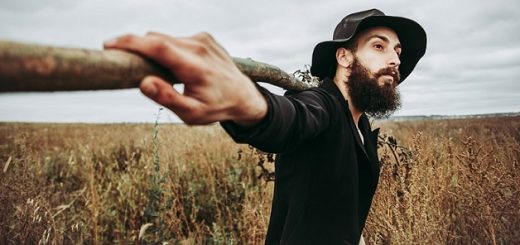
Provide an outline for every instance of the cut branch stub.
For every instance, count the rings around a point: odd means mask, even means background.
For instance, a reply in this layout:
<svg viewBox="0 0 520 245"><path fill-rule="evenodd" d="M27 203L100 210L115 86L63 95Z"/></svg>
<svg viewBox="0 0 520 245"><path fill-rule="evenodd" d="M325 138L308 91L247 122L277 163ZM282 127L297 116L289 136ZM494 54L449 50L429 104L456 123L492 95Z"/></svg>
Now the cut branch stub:
<svg viewBox="0 0 520 245"><path fill-rule="evenodd" d="M116 50L104 50L106 51L84 49L66 48L19 43L0 40L0 92L31 91L60 91L122 89L138 87L141 80L148 75L156 75L174 83L179 83L169 71L151 61L134 54ZM240 70L254 81L269 83L289 90L302 90L310 87L310 85L299 80L277 67L250 59L234 58L232 59Z"/></svg>

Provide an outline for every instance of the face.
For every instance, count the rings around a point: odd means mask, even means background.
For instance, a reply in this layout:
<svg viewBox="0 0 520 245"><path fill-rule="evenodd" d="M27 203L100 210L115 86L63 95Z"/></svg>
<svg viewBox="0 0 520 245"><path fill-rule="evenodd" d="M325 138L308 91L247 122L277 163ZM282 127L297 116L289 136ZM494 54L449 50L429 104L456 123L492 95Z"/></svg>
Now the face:
<svg viewBox="0 0 520 245"><path fill-rule="evenodd" d="M378 118L386 117L400 107L400 96L397 87L398 82L400 78L398 67L400 63L399 57L401 50L401 46L398 38L394 31L385 27L375 27L362 32L358 37L356 50L351 67L351 73L347 85L348 92L351 101L357 109L364 112L373 117Z"/></svg>
<svg viewBox="0 0 520 245"><path fill-rule="evenodd" d="M355 55L361 65L365 67L378 81L380 85L387 83L392 83L397 84L399 81L390 75L385 75L377 76L377 73L385 69L391 72L398 74L398 70L400 63L401 45L398 36L392 29L385 27L373 27L362 32L358 35Z"/></svg>

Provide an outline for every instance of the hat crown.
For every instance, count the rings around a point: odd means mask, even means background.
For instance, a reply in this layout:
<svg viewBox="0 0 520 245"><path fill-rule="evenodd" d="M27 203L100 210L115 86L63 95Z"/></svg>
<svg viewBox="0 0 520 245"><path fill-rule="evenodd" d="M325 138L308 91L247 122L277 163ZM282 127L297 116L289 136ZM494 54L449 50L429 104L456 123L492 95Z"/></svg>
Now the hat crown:
<svg viewBox="0 0 520 245"><path fill-rule="evenodd" d="M350 14L345 17L339 22L334 31L333 36L333 40L344 39L351 38L354 34L360 22L364 19L371 16L386 16L383 12L377 9L372 9Z"/></svg>

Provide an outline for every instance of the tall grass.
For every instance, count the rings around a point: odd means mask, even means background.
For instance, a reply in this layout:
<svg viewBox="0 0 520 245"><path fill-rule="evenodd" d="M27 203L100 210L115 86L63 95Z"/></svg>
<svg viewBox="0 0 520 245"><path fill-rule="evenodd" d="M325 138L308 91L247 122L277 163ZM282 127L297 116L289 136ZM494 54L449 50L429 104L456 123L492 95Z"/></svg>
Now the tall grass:
<svg viewBox="0 0 520 245"><path fill-rule="evenodd" d="M380 147L382 169L379 187L376 194L366 230L370 243L379 244L397 243L402 244L512 244L520 242L520 117L508 118L450 120L440 120L384 124L385 133L396 135L400 144L409 147L403 150L398 149L396 158L388 146Z"/></svg>
<svg viewBox="0 0 520 245"><path fill-rule="evenodd" d="M0 244L75 244L79 243L94 244L118 243L153 244L167 242L174 244L263 244L269 216L273 182L265 182L266 171L256 165L260 162L272 171L272 165L266 162L266 157L243 145L235 145L219 126L191 127L180 125L116 124L110 125L1 123L0 128ZM372 244L422 244L427 243L512 244L520 239L520 196L518 188L520 181L520 117L508 118L389 123L384 123L382 133L394 136L383 138L391 144L396 142L400 147L390 148L389 144L382 144L380 148L382 171L379 185L365 231L365 239Z"/></svg>

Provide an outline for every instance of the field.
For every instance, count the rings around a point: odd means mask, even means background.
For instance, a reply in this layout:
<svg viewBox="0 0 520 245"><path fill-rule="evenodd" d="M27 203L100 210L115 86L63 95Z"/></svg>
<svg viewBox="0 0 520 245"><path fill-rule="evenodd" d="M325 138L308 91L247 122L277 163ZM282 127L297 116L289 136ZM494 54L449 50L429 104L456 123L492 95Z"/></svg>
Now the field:
<svg viewBox="0 0 520 245"><path fill-rule="evenodd" d="M162 244L263 244L268 222L273 182L258 177L263 173L258 163L272 170L271 157L257 152L247 146L234 144L219 126L191 127L181 125L125 124L100 125L88 124L44 124L0 123L0 244ZM514 244L520 242L520 117L444 120L375 123L383 128L379 151L382 165L381 178L364 234L367 244Z"/></svg>

